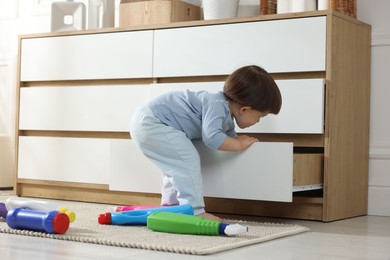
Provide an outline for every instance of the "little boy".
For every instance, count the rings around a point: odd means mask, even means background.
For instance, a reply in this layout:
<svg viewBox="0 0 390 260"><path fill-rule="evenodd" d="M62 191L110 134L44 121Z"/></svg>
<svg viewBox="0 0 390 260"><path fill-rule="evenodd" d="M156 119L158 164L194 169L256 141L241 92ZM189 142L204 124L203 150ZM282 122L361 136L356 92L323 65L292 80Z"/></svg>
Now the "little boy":
<svg viewBox="0 0 390 260"><path fill-rule="evenodd" d="M193 92L188 90L171 92L160 96L136 111L132 118L130 132L132 138L146 157L156 164L163 173L162 205L192 204L196 215L209 219L221 221L219 217L205 212L204 207L201 167L199 154L193 144L194 140L202 140L210 149L225 151L242 151L251 146L258 139L245 135L237 135L235 131L235 123L241 128L249 127L259 122L261 118L271 113L278 114L282 104L282 98L277 85L268 72L257 66L251 65L240 68L232 73L227 79L222 92L214 93L209 93L205 91Z"/></svg>

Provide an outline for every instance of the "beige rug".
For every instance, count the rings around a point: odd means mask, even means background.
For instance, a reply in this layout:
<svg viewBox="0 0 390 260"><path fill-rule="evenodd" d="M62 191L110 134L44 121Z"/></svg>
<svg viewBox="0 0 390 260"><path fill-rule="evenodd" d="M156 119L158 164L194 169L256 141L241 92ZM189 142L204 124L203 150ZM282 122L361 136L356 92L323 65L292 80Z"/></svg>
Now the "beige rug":
<svg viewBox="0 0 390 260"><path fill-rule="evenodd" d="M301 233L309 230L308 228L298 225L250 222L233 220L223 220L227 223L237 223L249 227L249 231L236 237L218 236L209 236L183 235L163 233L151 231L144 226L125 226L103 225L98 224L97 219L98 214L107 212L108 205L63 201L58 201L61 205L75 212L77 216L76 221L72 223L66 233L62 235L51 234L22 230L10 229L4 219L0 217L0 232L4 233L31 236L95 244L134 248L162 251L178 253L200 255L210 254L233 249ZM0 196L0 202L4 202L7 196Z"/></svg>

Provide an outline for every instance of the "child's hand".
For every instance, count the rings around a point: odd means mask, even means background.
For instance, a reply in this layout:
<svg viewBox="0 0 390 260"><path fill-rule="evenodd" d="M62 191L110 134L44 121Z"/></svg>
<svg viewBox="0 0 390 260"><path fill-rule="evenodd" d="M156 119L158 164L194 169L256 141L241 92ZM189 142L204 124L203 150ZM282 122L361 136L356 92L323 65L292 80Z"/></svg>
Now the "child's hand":
<svg viewBox="0 0 390 260"><path fill-rule="evenodd" d="M248 148L252 145L252 144L259 141L257 138L252 137L245 135L239 135L238 137L237 135L237 140L240 142L241 146L242 149L240 150L244 150Z"/></svg>
<svg viewBox="0 0 390 260"><path fill-rule="evenodd" d="M224 142L218 149L218 150L225 151L242 151L246 149L252 145L254 143L260 141L256 138L245 135L240 135L235 138L227 136Z"/></svg>

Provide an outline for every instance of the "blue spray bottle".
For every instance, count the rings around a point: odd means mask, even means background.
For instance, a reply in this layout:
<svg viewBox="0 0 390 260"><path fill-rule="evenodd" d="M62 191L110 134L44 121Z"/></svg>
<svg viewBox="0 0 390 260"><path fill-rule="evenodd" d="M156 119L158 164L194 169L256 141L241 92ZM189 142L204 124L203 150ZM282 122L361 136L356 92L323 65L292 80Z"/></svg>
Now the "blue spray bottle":
<svg viewBox="0 0 390 260"><path fill-rule="evenodd" d="M171 206L152 208L141 210L136 210L120 212L110 212L103 214L98 215L98 223L101 224L124 225L146 225L148 216L155 212L168 212L179 213L189 215L194 215L194 210L192 206L188 204L185 205Z"/></svg>

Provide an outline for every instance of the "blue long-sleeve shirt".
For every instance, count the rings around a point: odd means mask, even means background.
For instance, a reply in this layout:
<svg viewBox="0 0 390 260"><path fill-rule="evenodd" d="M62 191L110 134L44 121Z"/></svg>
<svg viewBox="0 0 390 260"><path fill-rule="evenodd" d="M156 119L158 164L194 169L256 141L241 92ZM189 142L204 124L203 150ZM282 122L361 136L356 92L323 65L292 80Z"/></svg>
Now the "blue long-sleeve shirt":
<svg viewBox="0 0 390 260"><path fill-rule="evenodd" d="M205 91L195 92L187 90L185 91L176 91L167 93L160 96L150 102L149 106L155 116L165 124L184 132L190 140L201 140L210 148L216 150L222 145L227 135L232 137L236 137L234 121L231 114L226 100L222 92L214 93L210 93Z"/></svg>

